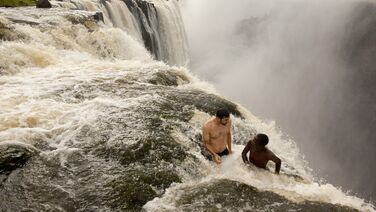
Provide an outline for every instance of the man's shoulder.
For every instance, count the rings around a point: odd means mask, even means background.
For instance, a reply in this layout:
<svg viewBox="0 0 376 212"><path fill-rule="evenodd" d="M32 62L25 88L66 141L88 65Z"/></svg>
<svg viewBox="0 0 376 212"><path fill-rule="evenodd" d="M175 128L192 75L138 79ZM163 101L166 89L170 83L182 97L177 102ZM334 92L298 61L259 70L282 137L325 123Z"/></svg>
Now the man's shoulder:
<svg viewBox="0 0 376 212"><path fill-rule="evenodd" d="M232 123L232 119L230 118L227 123L226 125L231 131Z"/></svg>
<svg viewBox="0 0 376 212"><path fill-rule="evenodd" d="M209 129L209 127L210 129L213 123L213 119L210 119L208 120L204 123L203 128Z"/></svg>

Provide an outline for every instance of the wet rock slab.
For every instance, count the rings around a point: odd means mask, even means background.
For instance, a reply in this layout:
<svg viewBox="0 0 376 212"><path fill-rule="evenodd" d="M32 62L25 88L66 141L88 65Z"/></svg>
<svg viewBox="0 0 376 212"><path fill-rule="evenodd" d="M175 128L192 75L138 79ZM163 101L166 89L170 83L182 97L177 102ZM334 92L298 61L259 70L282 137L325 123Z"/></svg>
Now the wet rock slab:
<svg viewBox="0 0 376 212"><path fill-rule="evenodd" d="M30 158L38 153L38 150L36 149L32 146L24 143L13 141L9 141L5 142L1 142L0 145L0 174L8 174L12 171L23 166Z"/></svg>
<svg viewBox="0 0 376 212"><path fill-rule="evenodd" d="M274 211L278 212L293 211L301 211L320 212L324 211L343 212L354 212L358 210L343 206L320 202L304 201L306 202L296 203L290 201L283 197L272 192L259 190L249 185L234 181L225 179L221 180L218 180L214 182L201 184L193 187L188 188L181 192L182 194L177 201L177 208L184 211L241 211L239 210L248 211Z"/></svg>

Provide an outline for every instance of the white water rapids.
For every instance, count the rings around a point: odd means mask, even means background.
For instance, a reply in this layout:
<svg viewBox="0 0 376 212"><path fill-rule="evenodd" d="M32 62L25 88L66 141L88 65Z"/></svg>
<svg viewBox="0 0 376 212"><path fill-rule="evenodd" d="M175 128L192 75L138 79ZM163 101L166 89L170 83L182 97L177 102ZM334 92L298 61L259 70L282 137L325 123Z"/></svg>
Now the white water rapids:
<svg viewBox="0 0 376 212"><path fill-rule="evenodd" d="M91 125L96 118L102 116L101 107L110 105L114 107L125 108L142 104L144 98L159 98L157 94L152 96L146 95L140 97L123 99L103 93L98 93L90 100L78 102L59 92L68 87L79 95L77 84L91 81L131 79L147 78L147 74L163 70L171 70L186 76L191 83L178 85L177 89L195 89L204 90L208 93L217 93L210 85L194 77L186 68L171 66L167 64L184 66L188 63L187 46L183 24L181 20L177 1L152 0L159 13L160 43L164 62L154 60L143 44L140 29L131 13L121 0L106 1L106 8L97 2L77 1L70 3L53 2L54 5L60 5L66 7L47 10L39 10L34 8L0 9L0 23L11 28L19 38L0 41L0 142L18 141L35 145L34 140L39 137L45 137L56 150L43 153L50 156L63 155L60 159L63 165L65 161L64 154L75 150L68 147L68 139L73 136L68 129L78 128L86 124ZM197 148L183 135L177 131L173 136L189 149L189 152L197 157L201 163L196 164L201 173L197 175L188 174L185 170L181 172L183 183L173 183L163 195L148 202L144 207L147 211L174 211L180 209L174 204L182 189L218 179L229 179L247 184L264 191L271 191L281 195L294 202L302 202L306 200L324 202L349 206L362 211L376 211L372 205L333 186L329 183L317 181L312 174L294 141L285 136L273 122L264 122L239 105L238 107L245 116L245 119L234 117L233 138L237 143L234 147L234 154L225 158L223 164L218 166L206 160ZM249 129L258 132L266 133L270 138L269 148L282 159L281 175L276 175L271 172L244 166L240 156L244 143L251 138L251 134L243 134ZM86 11L78 10L73 11L66 8L79 6L88 11L103 11L105 23L95 27L86 22L91 30L80 24L73 25L63 17L73 12L77 17L86 15ZM197 131L210 116L204 112L196 111L194 116L189 122ZM205 176L200 179L195 176ZM274 166L269 164L272 171ZM143 82L137 82L140 86Z"/></svg>

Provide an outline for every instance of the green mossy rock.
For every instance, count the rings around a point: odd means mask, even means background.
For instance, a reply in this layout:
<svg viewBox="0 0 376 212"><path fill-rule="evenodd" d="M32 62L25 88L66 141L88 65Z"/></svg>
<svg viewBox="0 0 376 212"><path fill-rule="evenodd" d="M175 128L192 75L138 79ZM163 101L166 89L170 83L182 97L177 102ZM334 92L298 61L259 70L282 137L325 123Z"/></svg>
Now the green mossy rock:
<svg viewBox="0 0 376 212"><path fill-rule="evenodd" d="M29 6L34 6L36 5L36 1L34 0L0 0L0 7L12 7Z"/></svg>

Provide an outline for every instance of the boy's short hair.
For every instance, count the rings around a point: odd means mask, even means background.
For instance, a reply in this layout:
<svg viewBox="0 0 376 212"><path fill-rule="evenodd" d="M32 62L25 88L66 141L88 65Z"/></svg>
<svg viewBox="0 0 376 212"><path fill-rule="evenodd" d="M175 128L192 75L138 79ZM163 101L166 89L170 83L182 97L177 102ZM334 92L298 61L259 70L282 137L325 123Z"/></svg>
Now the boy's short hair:
<svg viewBox="0 0 376 212"><path fill-rule="evenodd" d="M265 146L268 144L269 140L267 135L265 134L257 134L255 138L256 138L256 143L260 145Z"/></svg>

